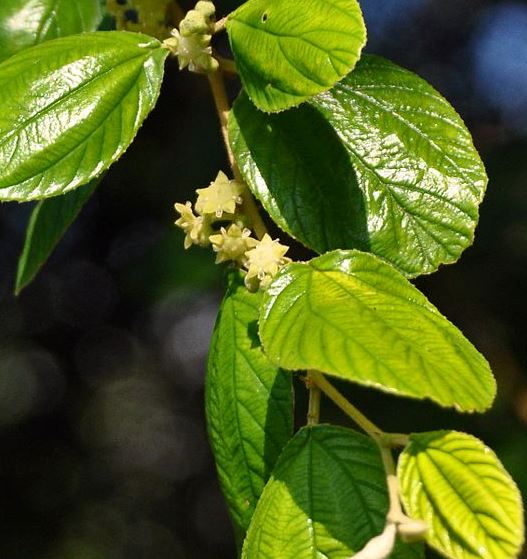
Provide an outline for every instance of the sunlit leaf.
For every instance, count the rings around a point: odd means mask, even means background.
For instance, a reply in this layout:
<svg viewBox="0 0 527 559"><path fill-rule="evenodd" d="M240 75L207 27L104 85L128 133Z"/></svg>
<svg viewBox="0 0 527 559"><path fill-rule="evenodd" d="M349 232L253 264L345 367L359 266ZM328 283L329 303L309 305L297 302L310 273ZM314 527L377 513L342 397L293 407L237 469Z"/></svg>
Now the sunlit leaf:
<svg viewBox="0 0 527 559"><path fill-rule="evenodd" d="M71 190L91 180L111 165L128 147L144 119L154 106L158 96L163 75L163 64L168 52L157 40L139 34L124 32L96 32L82 35L82 40L75 36L56 39L22 51L0 64L0 200L27 200L49 197Z"/></svg>
<svg viewBox="0 0 527 559"><path fill-rule="evenodd" d="M305 0L299 4L285 0L249 0L228 16L227 31L241 80L251 99L261 111L276 112L300 104L308 98L330 88L355 66L366 40L366 30L359 5L356 0Z"/></svg>
<svg viewBox="0 0 527 559"><path fill-rule="evenodd" d="M426 521L430 525L426 542L450 559L511 559L518 556L524 539L524 526L521 496L515 484L494 453L475 437L463 433L448 431L411 434L411 441L400 457L398 470L403 502L410 516Z"/></svg>
<svg viewBox="0 0 527 559"><path fill-rule="evenodd" d="M260 334L265 352L275 364L287 369L316 369L344 379L398 394L419 398L428 398L444 406L452 406L461 411L484 411L492 402L496 391L495 382L486 360L462 334L397 270L373 255L356 251L334 251L305 263L293 263L285 266L274 279L264 296L260 320Z"/></svg>

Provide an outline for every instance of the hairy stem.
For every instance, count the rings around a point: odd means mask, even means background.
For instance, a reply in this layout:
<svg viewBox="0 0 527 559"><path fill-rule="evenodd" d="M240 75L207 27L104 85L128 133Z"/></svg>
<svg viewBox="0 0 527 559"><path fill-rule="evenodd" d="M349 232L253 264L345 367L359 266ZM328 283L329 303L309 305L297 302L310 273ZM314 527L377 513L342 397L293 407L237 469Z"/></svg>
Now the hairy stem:
<svg viewBox="0 0 527 559"><path fill-rule="evenodd" d="M220 32L224 30L226 26L227 17L223 17L214 24L213 33L215 34Z"/></svg>
<svg viewBox="0 0 527 559"><path fill-rule="evenodd" d="M230 166L236 180L242 183L245 182L236 163L229 141L228 132L228 117L230 108L224 81L222 72L220 70L208 74L208 78L220 123L221 132L226 150ZM260 215L256 204L250 192L246 189L243 196L243 210L251 222L255 233L258 239L262 239L267 231L267 229Z"/></svg>

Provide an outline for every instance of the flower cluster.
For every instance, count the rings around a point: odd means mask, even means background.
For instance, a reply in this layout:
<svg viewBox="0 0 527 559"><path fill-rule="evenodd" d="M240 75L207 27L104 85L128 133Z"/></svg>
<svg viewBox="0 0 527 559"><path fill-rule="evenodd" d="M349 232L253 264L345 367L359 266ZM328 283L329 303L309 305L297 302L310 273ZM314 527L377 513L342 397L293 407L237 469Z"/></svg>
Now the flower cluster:
<svg viewBox="0 0 527 559"><path fill-rule="evenodd" d="M194 206L188 200L185 204L175 203L175 209L180 215L175 224L185 232L184 247L188 248L193 245L206 246L211 245L216 255L216 263L230 261L246 270L245 284L252 291L267 287L282 265L290 261L285 255L289 247L280 244L278 240L273 240L267 233L260 241L251 236L252 232L246 225L246 219L241 210L245 185L229 179L221 170L214 181L206 188L195 190L198 196Z"/></svg>
<svg viewBox="0 0 527 559"><path fill-rule="evenodd" d="M189 70L193 72L203 73L214 72L218 67L218 62L212 55L212 49L210 45L213 31L215 14L215 7L211 1L199 0L193 9L189 11L181 22L178 29L173 29L171 33L172 37L164 41L164 45L170 49L178 58L180 70L188 66Z"/></svg>

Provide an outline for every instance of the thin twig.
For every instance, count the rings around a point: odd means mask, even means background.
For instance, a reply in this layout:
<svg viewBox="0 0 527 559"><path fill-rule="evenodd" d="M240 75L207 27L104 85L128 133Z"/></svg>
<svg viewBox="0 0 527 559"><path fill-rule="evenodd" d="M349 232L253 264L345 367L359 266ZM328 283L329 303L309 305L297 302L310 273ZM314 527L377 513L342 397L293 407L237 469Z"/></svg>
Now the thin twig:
<svg viewBox="0 0 527 559"><path fill-rule="evenodd" d="M226 26L227 17L223 17L214 24L213 30L213 34L219 33L220 32L224 30Z"/></svg>
<svg viewBox="0 0 527 559"><path fill-rule="evenodd" d="M237 165L230 145L228 133L228 119L230 108L222 72L220 70L208 74L209 82L220 122L221 133L223 138L230 166L234 176L237 181L244 183L243 178ZM243 195L243 209L245 214L250 219L255 233L258 239L262 239L267 232L267 229L260 215L254 199L247 189Z"/></svg>
<svg viewBox="0 0 527 559"><path fill-rule="evenodd" d="M372 422L359 410L352 404L327 380L323 374L317 371L310 371L312 381L341 409L360 427L370 436L375 440L382 444L384 432Z"/></svg>

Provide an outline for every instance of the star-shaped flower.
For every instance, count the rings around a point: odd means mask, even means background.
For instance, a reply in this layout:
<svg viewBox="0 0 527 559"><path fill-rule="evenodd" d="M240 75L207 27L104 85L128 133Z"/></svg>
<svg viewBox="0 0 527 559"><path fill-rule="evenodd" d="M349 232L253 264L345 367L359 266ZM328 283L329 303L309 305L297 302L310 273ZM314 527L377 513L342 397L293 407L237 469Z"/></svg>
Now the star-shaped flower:
<svg viewBox="0 0 527 559"><path fill-rule="evenodd" d="M187 201L186 204L176 203L175 206L176 211L182 216L176 220L175 224L182 229L186 234L184 242L185 249L188 249L193 243L202 246L207 246L209 243L209 237L212 230L210 224L210 220L205 216L197 216L193 214L191 202Z"/></svg>
<svg viewBox="0 0 527 559"><path fill-rule="evenodd" d="M245 253L246 260L244 265L247 270L245 282L249 289L253 288L257 279L260 287L264 288L268 286L274 276L283 265L291 261L289 258L285 257L289 247L280 244L278 240L274 240L266 233L261 241L252 249Z"/></svg>
<svg viewBox="0 0 527 559"><path fill-rule="evenodd" d="M222 227L219 234L209 236L209 239L212 244L213 250L217 252L216 263L220 263L226 261L235 261L241 264L245 259L245 253L249 250L255 247L259 242L250 236L252 232L246 228L242 228L236 224L232 224L226 229Z"/></svg>
<svg viewBox="0 0 527 559"><path fill-rule="evenodd" d="M219 219L222 217L223 213L234 214L236 209L236 204L241 204L243 200L241 195L244 189L244 185L228 178L221 170L215 180L211 183L209 187L202 189L197 189L198 198L195 205L196 211L202 215L213 215Z"/></svg>

